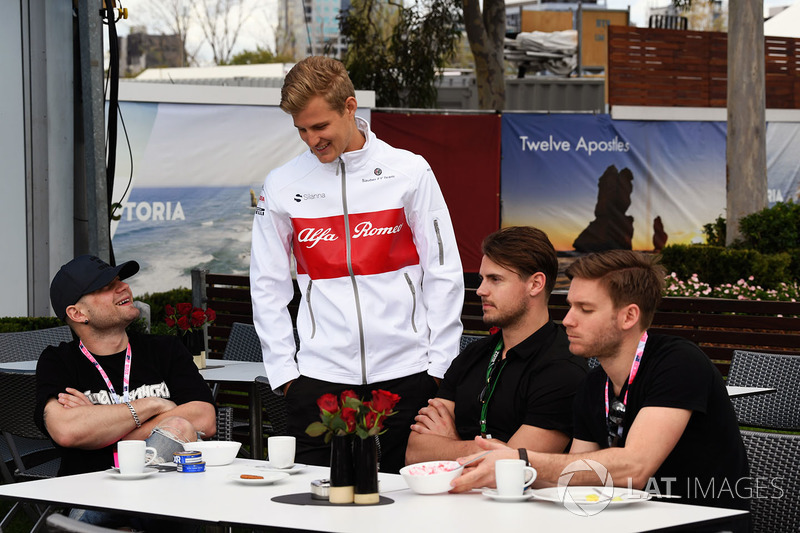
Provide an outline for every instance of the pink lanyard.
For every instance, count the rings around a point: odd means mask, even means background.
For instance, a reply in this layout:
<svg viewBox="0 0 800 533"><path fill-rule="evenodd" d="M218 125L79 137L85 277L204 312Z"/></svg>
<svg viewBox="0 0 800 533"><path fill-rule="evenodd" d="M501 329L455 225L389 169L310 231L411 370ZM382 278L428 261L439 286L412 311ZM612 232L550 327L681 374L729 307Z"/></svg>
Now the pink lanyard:
<svg viewBox="0 0 800 533"><path fill-rule="evenodd" d="M626 405L627 401L627 396L630 389L630 386L636 376L642 357L645 346L648 336L646 331L645 331L639 341L628 379L628 383L623 400L623 405ZM609 400L609 379L607 376L605 387L605 409L606 419L608 419L610 407ZM620 437L622 434L622 426L621 423L618 429Z"/></svg>
<svg viewBox="0 0 800 533"><path fill-rule="evenodd" d="M112 400L116 403L120 403L119 398L108 376L100 364L90 352L85 347L81 340L79 342L79 348L85 356L97 369L105 381L108 389L110 390ZM131 359L131 350L130 343L127 344L123 381L123 402L129 402L129 390Z"/></svg>

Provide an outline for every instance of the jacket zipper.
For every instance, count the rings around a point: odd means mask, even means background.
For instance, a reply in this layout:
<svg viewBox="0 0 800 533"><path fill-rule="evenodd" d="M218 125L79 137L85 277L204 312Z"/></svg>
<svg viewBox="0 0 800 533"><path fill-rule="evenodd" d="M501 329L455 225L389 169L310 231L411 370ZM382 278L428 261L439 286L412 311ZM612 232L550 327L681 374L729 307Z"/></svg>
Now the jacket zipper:
<svg viewBox="0 0 800 533"><path fill-rule="evenodd" d="M417 330L415 323L416 298L416 292L412 281L408 273L404 273L405 278L409 287L412 297L412 302L411 321L412 329L416 334Z"/></svg>
<svg viewBox="0 0 800 533"><path fill-rule="evenodd" d="M341 186L346 248L346 260L349 274L353 288L354 294L359 332L361 366L362 384L367 384L365 345L363 323L358 288L352 266L351 241L346 191L346 172L344 162L340 157L337 172L341 168Z"/></svg>
<svg viewBox="0 0 800 533"><path fill-rule="evenodd" d="M306 292L306 299L308 310L310 317L312 328L311 334L310 338L314 339L316 328L315 320L314 318L313 309L311 303L311 292L313 280L309 280Z"/></svg>
<svg viewBox="0 0 800 533"><path fill-rule="evenodd" d="M439 264L440 266L444 265L444 248L439 227L439 223L438 219L434 219L433 224L434 222L434 228L437 241L438 245L439 257Z"/></svg>

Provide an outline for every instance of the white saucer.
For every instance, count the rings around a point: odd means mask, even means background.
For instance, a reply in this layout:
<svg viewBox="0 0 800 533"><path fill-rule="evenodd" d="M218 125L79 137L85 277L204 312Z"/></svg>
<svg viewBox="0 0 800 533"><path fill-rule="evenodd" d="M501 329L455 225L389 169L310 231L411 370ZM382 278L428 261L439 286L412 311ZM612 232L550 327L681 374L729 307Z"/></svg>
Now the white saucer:
<svg viewBox="0 0 800 533"><path fill-rule="evenodd" d="M251 485L265 485L273 483L289 477L288 472L267 472L262 474L260 473L243 472L240 474L231 475L229 479L242 484ZM249 479L239 477L243 474L258 475L263 477L260 479Z"/></svg>
<svg viewBox="0 0 800 533"><path fill-rule="evenodd" d="M113 468L105 471L110 476L116 479L125 480L133 480L142 479L150 476L159 472L154 469L149 469L144 471L140 473L128 474L122 474L117 470Z"/></svg>
<svg viewBox="0 0 800 533"><path fill-rule="evenodd" d="M268 461L263 465L259 465L255 467L257 468L266 470L270 472L279 472L291 474L295 474L307 467L307 465L303 464L296 463L292 466L287 468L281 468L273 467Z"/></svg>
<svg viewBox="0 0 800 533"><path fill-rule="evenodd" d="M533 495L533 490L529 489L525 490L522 494L518 495L499 495L496 489L486 489L482 491L483 495L498 501L524 501L530 499Z"/></svg>

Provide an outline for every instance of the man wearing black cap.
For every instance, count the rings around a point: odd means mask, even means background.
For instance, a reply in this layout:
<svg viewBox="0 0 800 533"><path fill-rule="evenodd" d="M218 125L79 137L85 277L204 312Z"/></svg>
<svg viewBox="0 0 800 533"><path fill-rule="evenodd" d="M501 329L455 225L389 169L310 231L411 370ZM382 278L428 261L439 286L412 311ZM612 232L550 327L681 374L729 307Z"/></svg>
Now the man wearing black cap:
<svg viewBox="0 0 800 533"><path fill-rule="evenodd" d="M138 263L131 261L112 267L95 256L83 255L64 265L51 281L50 296L55 313L71 327L78 339L44 350L37 364L36 407L35 418L38 425L50 437L62 454L59 476L107 469L114 464L113 454L116 443L121 440L147 440L148 444L157 448L162 459L171 461L173 451L182 449L182 442L196 440L198 433L211 437L215 431L215 410L210 390L199 373L189 353L176 336L127 335L126 327L140 316L128 284L123 281L139 271Z"/></svg>

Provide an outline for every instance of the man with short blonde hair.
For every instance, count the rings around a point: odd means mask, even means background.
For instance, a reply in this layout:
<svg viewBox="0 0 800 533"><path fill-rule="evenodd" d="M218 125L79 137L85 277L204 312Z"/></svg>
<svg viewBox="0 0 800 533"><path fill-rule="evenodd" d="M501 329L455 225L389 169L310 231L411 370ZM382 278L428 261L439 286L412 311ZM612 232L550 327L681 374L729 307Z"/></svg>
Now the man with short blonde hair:
<svg viewBox="0 0 800 533"><path fill-rule="evenodd" d="M376 137L365 120L356 116L357 106L354 89L342 64L335 59L311 56L296 64L285 78L280 107L292 116L293 124L309 150L267 175L254 216L250 274L255 326L261 340L267 377L276 393L286 395L289 412L289 432L297 438L297 461L327 466L330 456L329 445L305 434L305 428L319 417L316 399L327 393L337 394L353 388L359 396L369 397L373 389L389 390L401 397L396 414L386 420L387 432L379 437L382 471L396 472L402 467L409 426L419 408L435 393L438 382L457 353L461 334L460 313L464 295L463 272L449 212L430 166L422 157L390 146ZM292 320L286 307L293 297L292 258L296 261L296 279L302 295L296 322L300 350L296 350Z"/></svg>

